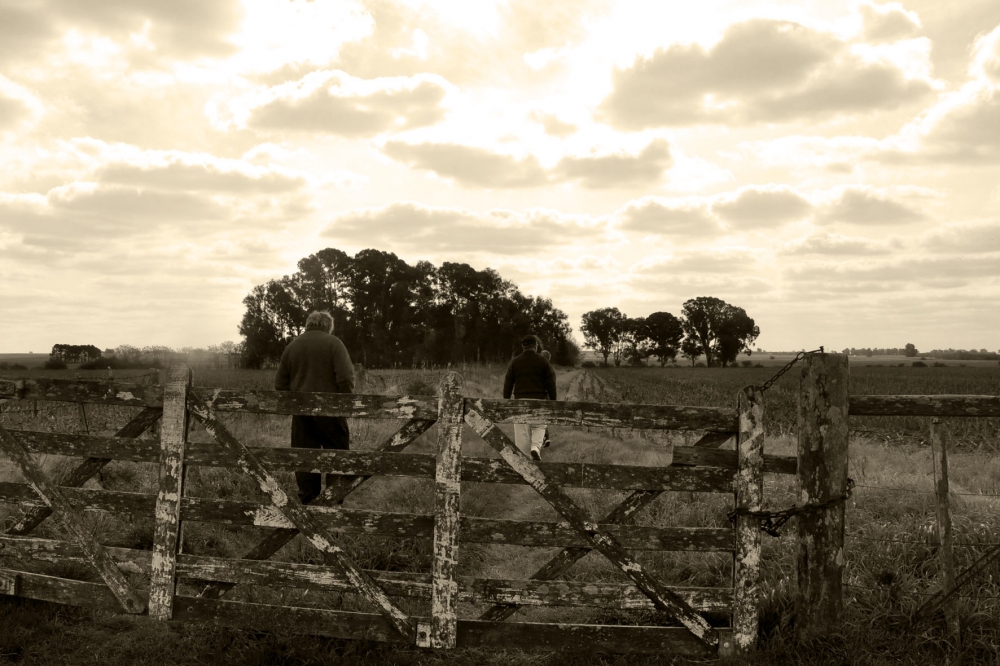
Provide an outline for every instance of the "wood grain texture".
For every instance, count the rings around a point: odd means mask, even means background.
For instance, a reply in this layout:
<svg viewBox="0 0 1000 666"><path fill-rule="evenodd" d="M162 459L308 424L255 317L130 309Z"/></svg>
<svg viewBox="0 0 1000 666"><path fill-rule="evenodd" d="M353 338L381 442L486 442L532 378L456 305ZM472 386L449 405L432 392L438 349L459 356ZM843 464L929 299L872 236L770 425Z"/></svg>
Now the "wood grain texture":
<svg viewBox="0 0 1000 666"><path fill-rule="evenodd" d="M394 396L261 390L238 390L194 387L192 393L213 411L228 412L318 415L358 418L435 420L437 416L437 396Z"/></svg>
<svg viewBox="0 0 1000 666"><path fill-rule="evenodd" d="M950 505L950 491L948 473L948 441L946 431L938 419L934 417L930 426L930 434L934 474L937 521L937 533L939 544L939 557L942 584L941 590L944 595L953 593L956 583L956 574ZM943 605L947 635L954 649L961 650L961 636L957 596L951 596Z"/></svg>
<svg viewBox="0 0 1000 666"><path fill-rule="evenodd" d="M184 452L188 434L187 392L191 384L191 374L187 366L175 366L169 369L167 382L164 387L164 403L160 435L160 450L158 472L158 491L154 513L154 529L149 601L149 616L155 620L164 621L172 619L175 585L176 561L180 528L180 507L183 494L184 466Z"/></svg>
<svg viewBox="0 0 1000 666"><path fill-rule="evenodd" d="M28 378L23 380L12 380L0 379L0 398L13 398L37 401L55 401L132 406L139 407L162 407L162 387L127 383L113 383L89 380L37 378ZM18 382L23 382L23 390L18 390Z"/></svg>
<svg viewBox="0 0 1000 666"><path fill-rule="evenodd" d="M849 374L847 357L840 354L815 354L806 357L802 364L798 410L798 474L800 490L799 505L823 503L843 496L847 488L848 464L848 388ZM803 641L830 635L838 631L843 619L844 519L845 504L841 502L831 507L802 513L797 519L797 557L796 636Z"/></svg>
<svg viewBox="0 0 1000 666"><path fill-rule="evenodd" d="M466 411L474 410L492 423L528 423L538 425L567 425L595 427L646 429L700 430L735 433L738 427L736 411L728 408L671 406L632 404L576 402L537 400L507 400L482 398L466 400Z"/></svg>
<svg viewBox="0 0 1000 666"><path fill-rule="evenodd" d="M759 519L748 515L737 515L733 576L734 598L732 622L732 632L735 652L740 653L750 652L756 647L759 621L761 534ZM763 397L757 388L751 386L743 389L739 395L740 431L737 444L738 466L735 484L735 508L751 511L761 511L763 501L763 479L764 465L763 452L764 430Z"/></svg>
<svg viewBox="0 0 1000 666"><path fill-rule="evenodd" d="M464 399L461 394L461 376L454 372L449 372L442 378L439 389L438 432L435 484L431 617L428 647L449 649L456 647L458 588L457 575L458 571L462 459L462 440Z"/></svg>
<svg viewBox="0 0 1000 666"><path fill-rule="evenodd" d="M709 467L733 470L738 469L738 453L734 450L726 450L702 448L697 448L689 446L676 446L673 451L672 465ZM764 454L764 473L797 474L798 457Z"/></svg>

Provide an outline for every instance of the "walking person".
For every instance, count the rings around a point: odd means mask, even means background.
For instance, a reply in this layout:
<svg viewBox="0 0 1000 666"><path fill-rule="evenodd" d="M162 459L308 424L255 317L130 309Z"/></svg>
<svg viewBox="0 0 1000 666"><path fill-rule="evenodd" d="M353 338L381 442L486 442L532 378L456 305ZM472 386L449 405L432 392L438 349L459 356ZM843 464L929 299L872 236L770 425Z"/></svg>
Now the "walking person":
<svg viewBox="0 0 1000 666"><path fill-rule="evenodd" d="M550 446L551 442L549 436L548 426L546 425L544 428L543 439L543 443L542 448L546 448ZM551 353L547 350L540 350L540 354L545 360L551 364Z"/></svg>
<svg viewBox="0 0 1000 666"><path fill-rule="evenodd" d="M275 377L275 390L282 391L336 393L352 393L354 385L354 369L348 352L342 341L333 335L334 321L328 312L311 312L306 321L305 331L289 343L283 351ZM332 449L348 449L350 436L347 420L342 417L293 415L292 419L291 446L295 448ZM299 498L302 504L307 504L321 494L321 473L296 471ZM336 475L327 474L327 486L332 483Z"/></svg>
<svg viewBox="0 0 1000 666"><path fill-rule="evenodd" d="M548 361L538 353L539 344L536 335L527 335L521 340L522 352L512 359L506 373L503 392L504 399L529 399L556 400L557 395L554 370ZM541 449L544 445L546 427L523 424L515 424L515 442L518 449L535 460L541 460Z"/></svg>

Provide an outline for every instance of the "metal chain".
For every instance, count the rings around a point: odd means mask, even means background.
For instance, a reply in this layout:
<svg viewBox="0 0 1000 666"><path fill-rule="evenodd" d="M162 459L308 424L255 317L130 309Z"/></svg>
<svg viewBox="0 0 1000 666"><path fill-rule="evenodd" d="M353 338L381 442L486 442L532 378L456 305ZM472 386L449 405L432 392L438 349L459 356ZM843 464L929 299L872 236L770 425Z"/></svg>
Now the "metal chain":
<svg viewBox="0 0 1000 666"><path fill-rule="evenodd" d="M727 514L731 522L735 523L738 516L750 516L758 519L761 530L773 537L781 537L779 530L793 517L806 513L833 507L851 497L854 486L853 479L848 478L846 490L843 495L824 502L791 507L783 510L767 511L763 510L755 511L744 508L737 508Z"/></svg>
<svg viewBox="0 0 1000 666"><path fill-rule="evenodd" d="M784 374L789 370L798 362L811 355L824 353L824 347L820 346L817 350L809 351L801 351L788 363L783 367L773 376L758 388L761 393L765 392Z"/></svg>

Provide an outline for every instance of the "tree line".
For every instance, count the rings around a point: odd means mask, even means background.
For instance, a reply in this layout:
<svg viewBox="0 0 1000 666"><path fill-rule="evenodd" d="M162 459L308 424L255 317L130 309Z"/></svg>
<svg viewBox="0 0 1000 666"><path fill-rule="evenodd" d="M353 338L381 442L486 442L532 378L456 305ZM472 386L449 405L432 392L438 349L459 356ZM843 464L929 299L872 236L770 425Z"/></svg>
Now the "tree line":
<svg viewBox="0 0 1000 666"><path fill-rule="evenodd" d="M352 257L339 249L327 248L298 261L296 273L255 286L242 302L246 309L239 326L242 358L246 367L260 367L279 358L289 339L303 332L306 316L313 310L329 310L335 321L335 334L345 342L354 360L372 368L455 362L506 362L520 347L520 339L529 332L539 336L557 364L572 364L579 352L572 340L567 316L548 299L524 295L514 283L504 279L493 269L477 270L465 263L443 262L439 267L425 260L410 265L392 253L373 249L362 250Z"/></svg>
<svg viewBox="0 0 1000 666"><path fill-rule="evenodd" d="M709 367L719 365L725 367L734 363L740 353L751 354L751 345L759 335L759 328L744 309L714 297L697 297L684 302L680 318L669 312L657 311L645 317L630 318L615 307L607 307L586 312L581 319L581 330L585 339L585 346L602 354L606 366L610 357L615 365L644 363L650 356L656 356L662 366L675 361L678 354L691 360L692 365L703 354Z"/></svg>

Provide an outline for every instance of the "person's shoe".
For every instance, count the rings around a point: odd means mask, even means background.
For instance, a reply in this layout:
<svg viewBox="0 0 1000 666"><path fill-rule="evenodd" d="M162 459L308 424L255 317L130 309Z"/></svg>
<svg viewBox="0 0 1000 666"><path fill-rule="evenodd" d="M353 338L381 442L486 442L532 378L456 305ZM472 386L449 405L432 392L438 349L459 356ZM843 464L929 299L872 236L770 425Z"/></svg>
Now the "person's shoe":
<svg viewBox="0 0 1000 666"><path fill-rule="evenodd" d="M532 446L530 451L532 459L536 461L541 461L540 449L536 446Z"/></svg>
<svg viewBox="0 0 1000 666"><path fill-rule="evenodd" d="M551 442L550 439L546 438L543 442L542 448L546 448L550 446Z"/></svg>

